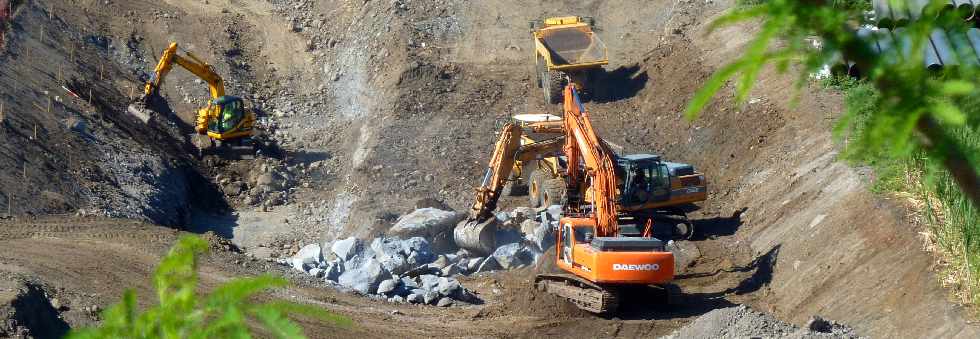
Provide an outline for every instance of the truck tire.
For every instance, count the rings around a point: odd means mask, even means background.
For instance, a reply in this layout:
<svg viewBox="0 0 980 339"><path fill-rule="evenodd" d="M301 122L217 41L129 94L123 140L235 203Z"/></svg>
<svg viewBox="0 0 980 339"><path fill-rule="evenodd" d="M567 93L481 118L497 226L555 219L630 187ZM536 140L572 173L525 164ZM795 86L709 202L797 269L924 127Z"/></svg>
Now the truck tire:
<svg viewBox="0 0 980 339"><path fill-rule="evenodd" d="M535 208L542 206L542 196L546 181L550 179L550 175L543 171L536 170L531 173L528 185L529 186L528 193L530 207Z"/></svg>
<svg viewBox="0 0 980 339"><path fill-rule="evenodd" d="M567 197L565 197L566 189L565 184L563 180L559 178L550 178L545 181L541 191L541 206L545 207L553 205L562 205Z"/></svg>
<svg viewBox="0 0 980 339"><path fill-rule="evenodd" d="M563 73L559 71L548 71L547 74L542 74L542 76L546 82L543 89L544 91L545 102L551 104L558 104L562 102L563 92L565 84L565 77Z"/></svg>

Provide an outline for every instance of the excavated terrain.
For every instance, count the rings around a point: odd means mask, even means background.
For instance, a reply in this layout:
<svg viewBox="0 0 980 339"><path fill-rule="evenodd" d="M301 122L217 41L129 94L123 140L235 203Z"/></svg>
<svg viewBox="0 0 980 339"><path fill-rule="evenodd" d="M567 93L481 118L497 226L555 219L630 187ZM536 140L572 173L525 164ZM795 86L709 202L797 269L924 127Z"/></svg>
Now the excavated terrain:
<svg viewBox="0 0 980 339"><path fill-rule="evenodd" d="M164 1L12 0L0 52L0 276L0 336L58 337L70 328L98 323L98 311L118 300L126 288L151 298L154 265L182 231L206 234L214 249L201 263L204 290L235 277L271 272L289 277L294 286L265 295L321 306L352 318L357 325L346 330L307 319L298 319L311 337L608 337L785 335L823 337L810 318L819 316L854 329L833 328L833 337L980 337L969 311L949 302L935 275L935 262L902 200L868 193L872 172L839 162L830 130L842 107L840 95L813 84L796 89L792 77L766 71L747 103L736 105L726 89L694 123L680 116L688 100L713 71L736 56L752 36L754 24L746 23L707 34L704 26L734 4L730 1L618 1L254 0ZM602 137L628 152L654 153L695 166L709 177L709 199L690 215L698 230L692 243L701 254L676 272L685 296L678 307L659 305L655 291L638 291L615 317L596 317L531 287L535 272L554 270L547 255L534 267L459 278L483 303L445 308L390 303L342 292L272 261L295 253L301 245L349 236L373 237L385 232L397 218L433 201L465 212L492 148L496 129L514 113L559 113L557 106L546 105L533 81L529 20L565 14L595 16L611 58L595 100L586 104ZM247 97L259 113L261 156L254 160L231 161L197 155L198 137L191 136L194 112L207 98L206 85L176 68L161 90L167 101L156 124L144 125L125 112L165 46L172 41L208 61L225 77L229 93ZM525 205L523 196L503 199L501 210Z"/></svg>

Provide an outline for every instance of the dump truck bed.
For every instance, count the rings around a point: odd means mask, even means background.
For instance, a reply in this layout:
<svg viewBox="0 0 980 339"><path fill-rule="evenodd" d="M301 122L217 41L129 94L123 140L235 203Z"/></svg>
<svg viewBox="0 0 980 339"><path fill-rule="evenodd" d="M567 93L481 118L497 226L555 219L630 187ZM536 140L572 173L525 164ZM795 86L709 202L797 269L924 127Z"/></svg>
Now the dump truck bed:
<svg viewBox="0 0 980 339"><path fill-rule="evenodd" d="M540 46L547 51L546 57L549 69L565 70L577 68L593 67L608 64L608 59L605 44L586 25L572 27L551 28L542 30L535 35Z"/></svg>

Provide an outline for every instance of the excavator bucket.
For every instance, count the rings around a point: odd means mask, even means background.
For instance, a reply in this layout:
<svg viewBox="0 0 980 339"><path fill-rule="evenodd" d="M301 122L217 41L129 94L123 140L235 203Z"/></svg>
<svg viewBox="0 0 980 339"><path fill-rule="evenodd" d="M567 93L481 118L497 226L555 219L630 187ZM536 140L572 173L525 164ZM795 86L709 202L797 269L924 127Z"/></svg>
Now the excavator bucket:
<svg viewBox="0 0 980 339"><path fill-rule="evenodd" d="M454 240L458 247L482 254L491 254L495 248L496 243L497 221L496 217L491 217L481 222L474 220L465 220L460 222L454 230Z"/></svg>
<svg viewBox="0 0 980 339"><path fill-rule="evenodd" d="M130 115L134 116L145 124L149 124L149 122L152 116L152 112L149 111L144 104L140 103L135 103L128 106L127 111Z"/></svg>

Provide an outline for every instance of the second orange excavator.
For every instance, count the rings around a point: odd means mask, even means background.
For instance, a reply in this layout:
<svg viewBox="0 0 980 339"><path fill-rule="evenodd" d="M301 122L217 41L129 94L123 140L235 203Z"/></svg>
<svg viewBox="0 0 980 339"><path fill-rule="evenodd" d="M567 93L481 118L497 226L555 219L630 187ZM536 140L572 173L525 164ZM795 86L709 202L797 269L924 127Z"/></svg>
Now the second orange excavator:
<svg viewBox="0 0 980 339"><path fill-rule="evenodd" d="M706 185L702 173L684 175L698 180L674 180L669 167L656 156L644 154L617 156L596 132L574 86L568 85L564 94L564 116L559 122L549 120L521 125L508 123L502 131L468 219L457 226L455 233L456 243L465 248L480 252L490 252L494 245L493 210L510 175L522 162L558 159L557 177L548 182L558 186L563 215L555 229L557 266L567 273L538 275L535 280L538 288L565 298L585 310L596 313L613 312L618 308L621 291L631 286L655 286L663 289L668 297L679 294L678 288L672 284L674 273L674 255L665 249L665 241L674 234L675 223L657 222L659 210L664 207L679 206L705 200ZM531 143L521 143L525 128L531 132L558 135L552 138ZM639 202L633 197L641 192L648 197Z"/></svg>

